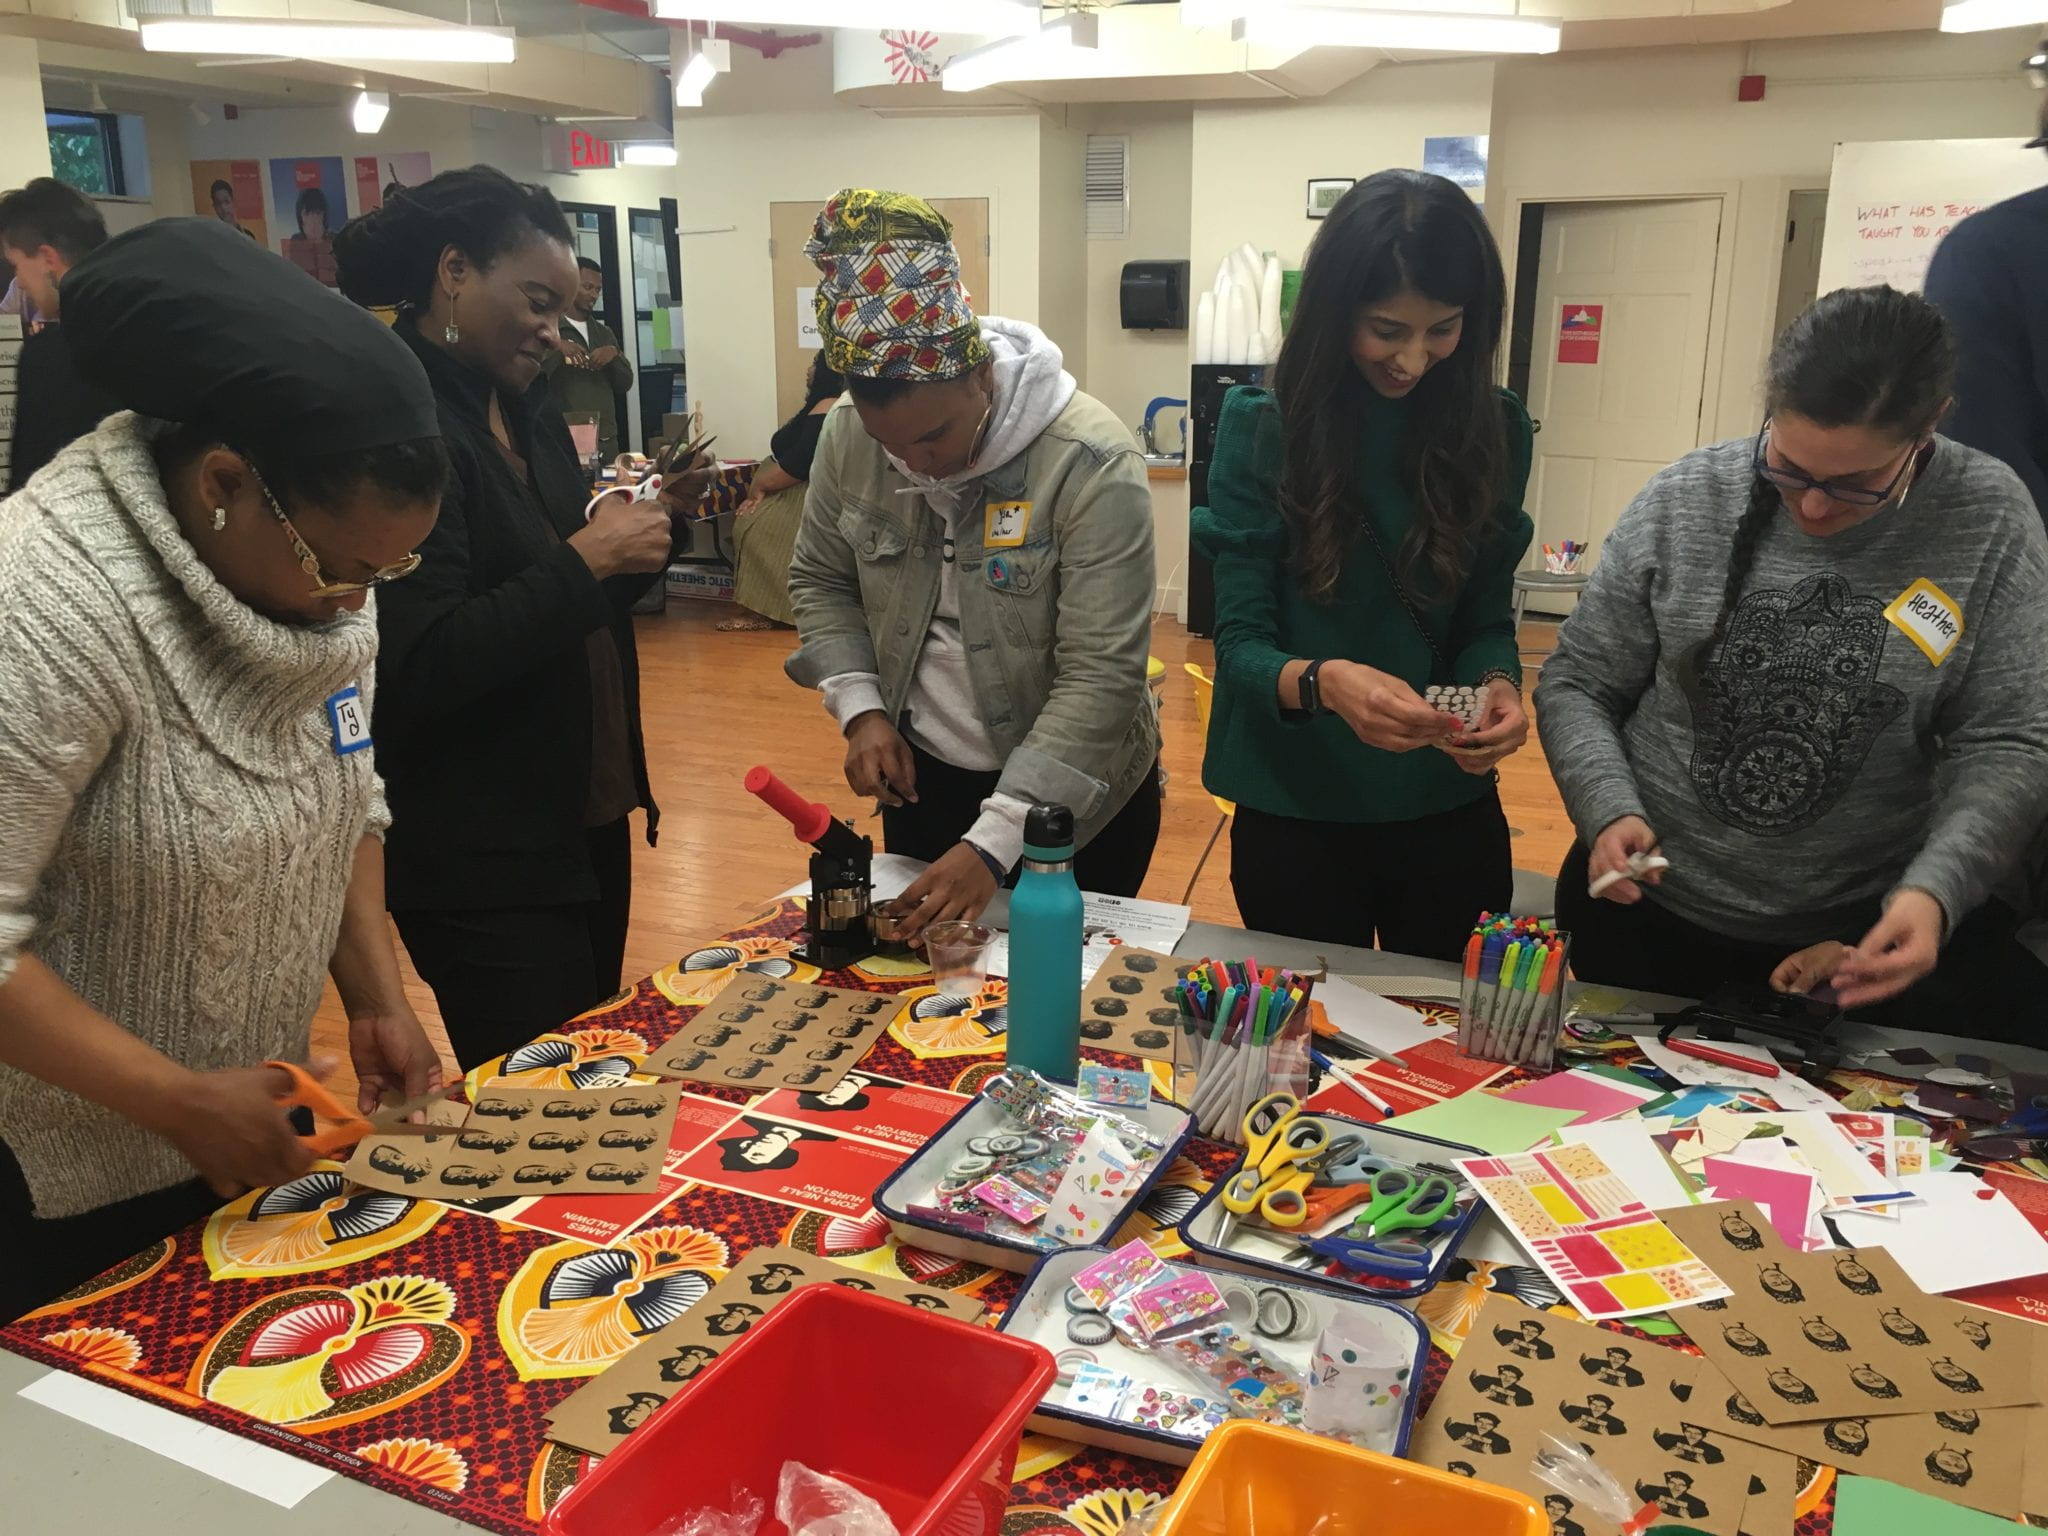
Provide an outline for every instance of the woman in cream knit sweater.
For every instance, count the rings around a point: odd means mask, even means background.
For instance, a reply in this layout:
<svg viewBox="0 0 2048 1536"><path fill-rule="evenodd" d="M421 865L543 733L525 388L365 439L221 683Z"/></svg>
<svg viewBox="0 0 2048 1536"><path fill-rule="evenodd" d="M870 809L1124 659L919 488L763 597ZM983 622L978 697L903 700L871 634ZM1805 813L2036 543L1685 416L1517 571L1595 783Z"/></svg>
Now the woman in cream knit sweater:
<svg viewBox="0 0 2048 1536"><path fill-rule="evenodd" d="M63 325L81 372L142 413L114 415L0 505L0 1318L16 1317L205 1212L216 1197L290 1177L307 1165L267 1059L304 1059L324 972L331 971L351 1017L350 1044L365 1104L438 1084L441 1069L403 995L382 912L382 800L366 729L376 640L369 588L406 573L436 514L445 465L432 395L414 357L376 320L214 221L173 219L115 239L65 275Z"/></svg>

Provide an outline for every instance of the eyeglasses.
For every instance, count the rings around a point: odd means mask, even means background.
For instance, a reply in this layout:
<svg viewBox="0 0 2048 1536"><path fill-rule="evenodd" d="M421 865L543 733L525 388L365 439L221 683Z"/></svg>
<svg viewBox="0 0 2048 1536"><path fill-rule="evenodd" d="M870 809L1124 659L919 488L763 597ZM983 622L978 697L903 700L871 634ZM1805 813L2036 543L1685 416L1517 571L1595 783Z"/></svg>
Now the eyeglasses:
<svg viewBox="0 0 2048 1536"><path fill-rule="evenodd" d="M1767 418L1758 434L1753 451L1753 467L1756 474L1782 489L1798 492L1817 490L1831 499L1844 504L1872 507L1882 506L1891 499L1911 473L1918 456L1918 446L1908 452L1897 473L1881 488L1847 485L1811 477L1800 471L1771 465L1766 456L1766 444L1771 424Z"/></svg>
<svg viewBox="0 0 2048 1536"><path fill-rule="evenodd" d="M416 551L397 562L378 569L367 580L354 582L336 581L324 571L317 556L296 529L260 475L255 475L256 483L270 509L290 541L301 568L316 584L309 595L316 599L334 599L357 595L411 574L418 569L423 556Z"/></svg>

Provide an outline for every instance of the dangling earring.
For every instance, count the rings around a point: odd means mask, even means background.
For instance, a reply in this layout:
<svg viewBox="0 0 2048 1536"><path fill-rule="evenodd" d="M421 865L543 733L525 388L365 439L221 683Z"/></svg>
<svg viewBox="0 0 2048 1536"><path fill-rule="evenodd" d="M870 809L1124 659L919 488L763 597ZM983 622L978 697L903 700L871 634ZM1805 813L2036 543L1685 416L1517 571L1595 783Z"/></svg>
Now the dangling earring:
<svg viewBox="0 0 2048 1536"><path fill-rule="evenodd" d="M212 512L211 523L212 529L217 532L224 530L228 515L226 509L221 507L215 507Z"/></svg>
<svg viewBox="0 0 2048 1536"><path fill-rule="evenodd" d="M459 342L461 334L456 318L456 306L459 295L451 291L448 296L450 301L450 318L444 329L444 341L451 346Z"/></svg>

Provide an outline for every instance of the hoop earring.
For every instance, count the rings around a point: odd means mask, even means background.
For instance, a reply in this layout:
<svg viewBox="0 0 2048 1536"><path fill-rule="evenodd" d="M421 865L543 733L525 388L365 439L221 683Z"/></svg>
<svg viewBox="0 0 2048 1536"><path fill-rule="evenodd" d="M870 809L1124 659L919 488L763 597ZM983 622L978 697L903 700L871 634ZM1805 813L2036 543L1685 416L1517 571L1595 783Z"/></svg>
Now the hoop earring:
<svg viewBox="0 0 2048 1536"><path fill-rule="evenodd" d="M228 515L226 509L222 507L217 507L212 510L211 523L212 529L217 532L224 530Z"/></svg>
<svg viewBox="0 0 2048 1536"><path fill-rule="evenodd" d="M452 291L448 294L450 302L450 315L448 323L444 328L444 341L451 346L459 342L461 333L456 317L456 306L460 296Z"/></svg>

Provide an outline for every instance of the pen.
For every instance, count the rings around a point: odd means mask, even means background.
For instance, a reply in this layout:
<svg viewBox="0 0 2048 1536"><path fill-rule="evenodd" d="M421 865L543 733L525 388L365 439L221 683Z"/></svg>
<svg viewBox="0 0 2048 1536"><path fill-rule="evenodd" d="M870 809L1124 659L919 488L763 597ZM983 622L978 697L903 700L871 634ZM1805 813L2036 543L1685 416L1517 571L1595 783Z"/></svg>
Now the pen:
<svg viewBox="0 0 2048 1536"><path fill-rule="evenodd" d="M1476 1002L1484 940L1480 932L1475 929L1466 946L1460 995L1460 1035L1469 1045L1473 1024L1473 1012Z"/></svg>
<svg viewBox="0 0 2048 1536"><path fill-rule="evenodd" d="M1390 1104L1369 1089L1358 1075L1339 1065L1319 1052L1310 1051L1311 1059L1328 1074L1347 1087L1384 1116L1391 1117L1394 1112Z"/></svg>
<svg viewBox="0 0 2048 1536"><path fill-rule="evenodd" d="M1694 1039L1679 1037L1673 1037L1659 1042L1670 1050L1744 1072L1771 1078L1781 1076L1781 1069L1775 1061L1763 1062L1732 1052L1719 1049Z"/></svg>
<svg viewBox="0 0 2048 1536"><path fill-rule="evenodd" d="M1518 939L1508 943L1488 1017L1489 1059L1498 1059L1510 1024L1516 979L1529 947L1524 942Z"/></svg>

